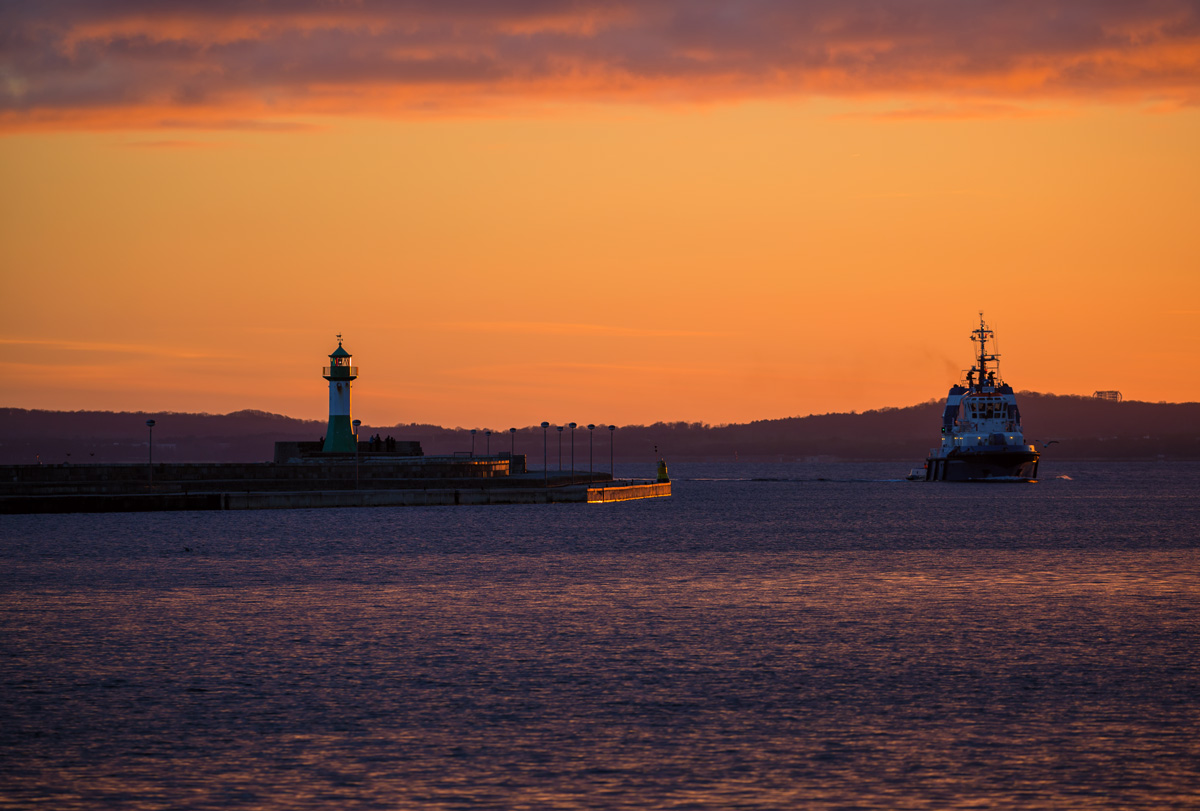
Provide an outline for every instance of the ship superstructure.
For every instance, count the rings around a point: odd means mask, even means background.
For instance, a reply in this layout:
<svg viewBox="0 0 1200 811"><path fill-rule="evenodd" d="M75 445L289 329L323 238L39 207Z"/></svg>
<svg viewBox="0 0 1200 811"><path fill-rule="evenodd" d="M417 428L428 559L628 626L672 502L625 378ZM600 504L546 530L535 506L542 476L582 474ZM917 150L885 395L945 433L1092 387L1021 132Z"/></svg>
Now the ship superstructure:
<svg viewBox="0 0 1200 811"><path fill-rule="evenodd" d="M925 466L925 480L931 481L1032 481L1036 479L1039 457L1035 446L1026 443L1022 431L1021 416L1012 387L1002 381L999 371L999 355L989 351L989 342L994 346L994 333L985 323L981 312L979 328L973 331L971 338L978 346L978 353L962 384L950 388L943 414L940 446L931 450Z"/></svg>

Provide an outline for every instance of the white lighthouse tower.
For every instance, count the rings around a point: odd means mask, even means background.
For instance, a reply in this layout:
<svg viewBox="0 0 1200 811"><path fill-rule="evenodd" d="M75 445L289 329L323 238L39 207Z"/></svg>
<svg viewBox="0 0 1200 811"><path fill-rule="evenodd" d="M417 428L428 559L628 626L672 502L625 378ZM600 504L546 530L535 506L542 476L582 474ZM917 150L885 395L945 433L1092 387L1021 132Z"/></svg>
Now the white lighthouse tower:
<svg viewBox="0 0 1200 811"><path fill-rule="evenodd" d="M329 356L329 366L323 369L324 377L329 383L329 419L322 452L354 453L357 449L357 440L351 420L351 382L357 378L357 368L351 365L352 357L342 346L342 335L338 334L338 347Z"/></svg>

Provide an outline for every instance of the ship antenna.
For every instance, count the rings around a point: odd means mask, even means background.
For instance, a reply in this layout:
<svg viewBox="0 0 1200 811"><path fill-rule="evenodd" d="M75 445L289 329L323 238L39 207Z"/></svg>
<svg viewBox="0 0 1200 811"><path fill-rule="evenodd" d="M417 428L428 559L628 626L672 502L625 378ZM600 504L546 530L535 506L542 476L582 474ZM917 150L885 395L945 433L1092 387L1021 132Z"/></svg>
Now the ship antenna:
<svg viewBox="0 0 1200 811"><path fill-rule="evenodd" d="M980 313L980 327L979 331L980 341L980 364L979 371L981 384L986 381L986 348L987 332L982 311Z"/></svg>

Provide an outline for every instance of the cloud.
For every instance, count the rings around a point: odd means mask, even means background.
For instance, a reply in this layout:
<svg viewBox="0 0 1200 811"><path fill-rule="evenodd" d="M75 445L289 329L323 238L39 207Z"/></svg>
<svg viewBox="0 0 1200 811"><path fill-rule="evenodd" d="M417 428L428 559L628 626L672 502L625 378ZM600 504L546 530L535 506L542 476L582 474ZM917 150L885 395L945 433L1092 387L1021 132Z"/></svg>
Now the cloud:
<svg viewBox="0 0 1200 811"><path fill-rule="evenodd" d="M786 95L916 95L1003 105L1040 99L1111 98L1175 106L1200 103L1200 5L1194 0L912 0L884 3L873 0L640 0L396 0L390 3L367 0L187 0L9 0L0 7L0 127L221 125L233 122L264 122L263 126L290 126L305 115L434 115L540 101L700 102Z"/></svg>
<svg viewBox="0 0 1200 811"><path fill-rule="evenodd" d="M183 149L204 148L213 146L211 142L206 142L183 140L167 140L138 141L129 142L124 146L137 149Z"/></svg>
<svg viewBox="0 0 1200 811"><path fill-rule="evenodd" d="M440 326L457 332L472 331L495 333L571 336L596 337L626 337L649 338L688 337L718 337L724 334L715 332L620 327L609 325L544 322L451 322Z"/></svg>
<svg viewBox="0 0 1200 811"><path fill-rule="evenodd" d="M969 120L1007 118L1044 118L1062 114L1056 110L1034 107L1024 104L996 102L982 102L970 100L960 100L933 106L915 107L911 106L872 111L843 113L837 117L848 119L860 119L867 118L881 121L922 120Z"/></svg>
<svg viewBox="0 0 1200 811"><path fill-rule="evenodd" d="M111 356L142 357L159 357L186 360L222 359L222 355L169 348L151 344L127 344L106 342L30 339L18 339L0 338L0 347L9 347L31 352L80 353L101 353ZM29 362L38 362L35 358Z"/></svg>
<svg viewBox="0 0 1200 811"><path fill-rule="evenodd" d="M556 375L590 375L596 372L610 372L622 374L653 375L660 378L684 378L692 380L702 377L728 377L728 369L717 367L665 365L651 361L626 363L612 362L531 361L527 362L461 366L446 372L447 376L461 379L468 374L472 380L507 381L518 379L532 371L552 372Z"/></svg>

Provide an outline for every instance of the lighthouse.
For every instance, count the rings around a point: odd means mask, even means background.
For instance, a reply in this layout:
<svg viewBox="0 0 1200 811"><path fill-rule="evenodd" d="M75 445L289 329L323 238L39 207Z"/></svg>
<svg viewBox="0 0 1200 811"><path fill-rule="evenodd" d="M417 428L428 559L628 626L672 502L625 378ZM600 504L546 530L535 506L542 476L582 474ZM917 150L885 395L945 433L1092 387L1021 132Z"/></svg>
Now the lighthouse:
<svg viewBox="0 0 1200 811"><path fill-rule="evenodd" d="M329 419L322 452L354 453L357 449L357 440L351 420L351 382L357 378L357 368L351 365L352 356L342 347L342 336L338 334L338 347L329 356L329 366L323 369L324 377L329 383Z"/></svg>

